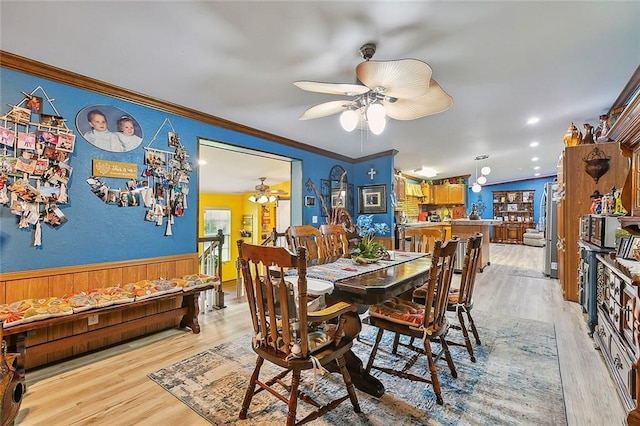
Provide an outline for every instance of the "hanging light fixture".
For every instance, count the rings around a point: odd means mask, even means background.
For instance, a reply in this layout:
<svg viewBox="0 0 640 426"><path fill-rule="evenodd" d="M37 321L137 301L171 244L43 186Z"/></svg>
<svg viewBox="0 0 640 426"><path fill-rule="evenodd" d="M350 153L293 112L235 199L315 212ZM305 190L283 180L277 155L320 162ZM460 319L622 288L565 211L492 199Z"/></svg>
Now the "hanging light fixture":
<svg viewBox="0 0 640 426"><path fill-rule="evenodd" d="M261 183L255 187L256 192L248 197L248 201L260 204L264 204L268 202L274 202L279 198L271 193L285 193L284 191L274 190L270 190L268 185L265 185L264 182L266 178L262 177L264 178L260 178Z"/></svg>
<svg viewBox="0 0 640 426"><path fill-rule="evenodd" d="M490 167L485 166L481 168L481 176L478 176L478 167L476 162L475 181L471 188L473 193L479 193L482 189L482 185L486 184L487 180L486 175L488 175L491 171ZM490 157L487 155L481 155L474 158L475 161L481 161Z"/></svg>
<svg viewBox="0 0 640 426"><path fill-rule="evenodd" d="M355 110L349 109L345 111L340 115L340 122L342 127L345 131L350 132L354 130L357 126L359 121L358 113Z"/></svg>
<svg viewBox="0 0 640 426"><path fill-rule="evenodd" d="M369 128L374 135L379 135L383 132L386 125L386 118L385 109L383 105L379 103L375 103L367 107L366 114L366 118Z"/></svg>

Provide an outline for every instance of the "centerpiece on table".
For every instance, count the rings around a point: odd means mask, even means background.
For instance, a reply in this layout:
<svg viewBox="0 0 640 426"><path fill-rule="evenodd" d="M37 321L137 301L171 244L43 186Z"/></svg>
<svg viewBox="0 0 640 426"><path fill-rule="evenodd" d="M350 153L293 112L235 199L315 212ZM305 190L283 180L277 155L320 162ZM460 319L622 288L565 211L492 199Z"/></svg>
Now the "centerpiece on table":
<svg viewBox="0 0 640 426"><path fill-rule="evenodd" d="M388 233L390 229L386 223L373 223L373 215L360 215L357 219L356 223L359 235L361 239L352 255L354 261L360 264L367 264L374 263L380 260L388 260L390 256L386 249L379 243L374 240L376 235L380 235Z"/></svg>

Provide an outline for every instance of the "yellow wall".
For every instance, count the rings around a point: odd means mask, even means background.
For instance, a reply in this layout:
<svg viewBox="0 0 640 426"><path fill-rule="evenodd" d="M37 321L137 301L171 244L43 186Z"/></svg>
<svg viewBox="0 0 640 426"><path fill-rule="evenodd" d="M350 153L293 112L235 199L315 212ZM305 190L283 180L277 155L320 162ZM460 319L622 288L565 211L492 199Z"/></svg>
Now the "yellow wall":
<svg viewBox="0 0 640 426"><path fill-rule="evenodd" d="M240 230L242 226L242 216L246 214L250 214L254 215L254 228L257 218L256 204L247 201L248 194L228 194L200 193L198 235L203 236L204 209L231 209L230 248L230 260L223 263L223 281L234 280L237 275L235 265L235 261L238 255L236 242L240 237Z"/></svg>

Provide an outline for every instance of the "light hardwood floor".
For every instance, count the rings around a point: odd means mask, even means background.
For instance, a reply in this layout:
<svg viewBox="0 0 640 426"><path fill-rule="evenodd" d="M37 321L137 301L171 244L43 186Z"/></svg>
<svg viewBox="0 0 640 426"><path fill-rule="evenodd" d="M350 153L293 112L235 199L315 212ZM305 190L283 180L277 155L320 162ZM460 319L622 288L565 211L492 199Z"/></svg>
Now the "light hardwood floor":
<svg viewBox="0 0 640 426"><path fill-rule="evenodd" d="M151 372L249 332L251 326L245 303L235 297L235 282L225 288L227 308L199 315L202 331L199 335L175 329L162 332L93 354L26 373L28 391L24 397L16 425L206 425L205 420L145 376ZM491 244L491 265L478 275L474 309L490 312L506 318L512 316L549 322L555 325L568 425L624 425L626 416L606 367L587 332L586 324L578 304L563 301L558 280L533 277L542 270L543 248L525 246ZM526 272L516 276L511 273L516 269ZM228 391L241 392L245 389L234 389Z"/></svg>

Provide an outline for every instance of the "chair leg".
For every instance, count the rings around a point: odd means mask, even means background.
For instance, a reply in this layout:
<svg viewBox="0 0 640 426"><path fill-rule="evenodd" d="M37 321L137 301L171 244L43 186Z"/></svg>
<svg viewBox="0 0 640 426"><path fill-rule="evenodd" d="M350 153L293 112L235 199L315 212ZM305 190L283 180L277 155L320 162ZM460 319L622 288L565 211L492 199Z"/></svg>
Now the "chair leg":
<svg viewBox="0 0 640 426"><path fill-rule="evenodd" d="M472 362L476 362L468 331L465 322L462 310L458 310L457 314L460 327L464 339L464 343L469 354Z"/></svg>
<svg viewBox="0 0 640 426"><path fill-rule="evenodd" d="M457 371L456 371L452 356L451 356L449 348L444 336L440 336L439 340L441 344L443 352L453 378L457 378Z"/></svg>
<svg viewBox="0 0 640 426"><path fill-rule="evenodd" d="M349 396L351 402L355 412L360 413L361 411L355 390L355 388L353 384L349 373L346 367L346 364L343 356L336 358L336 362L342 374Z"/></svg>
<svg viewBox="0 0 640 426"><path fill-rule="evenodd" d="M435 363L433 359L433 353L432 355L431 345L430 341L425 339L423 342L423 346L427 357L433 389L436 396L436 401L439 405L443 405L443 399L441 393L441 389L438 378Z"/></svg>
<svg viewBox="0 0 640 426"><path fill-rule="evenodd" d="M295 421L297 408L298 396L298 389L300 380L301 372L300 370L293 370L292 378L291 383L290 395L288 405L288 411L286 423L287 426L295 426Z"/></svg>
<svg viewBox="0 0 640 426"><path fill-rule="evenodd" d="M379 344L383 335L384 329L380 328L377 333L375 342L367 363L365 370L368 373L370 373Z"/></svg>
<svg viewBox="0 0 640 426"><path fill-rule="evenodd" d="M395 333L392 350L392 354L397 354L397 351L399 343L400 335L399 333Z"/></svg>
<svg viewBox="0 0 640 426"><path fill-rule="evenodd" d="M474 321L468 309L467 311L467 315L471 330L475 338L476 344L481 346L481 342Z"/></svg>
<svg viewBox="0 0 640 426"><path fill-rule="evenodd" d="M264 362L264 359L258 355L256 362L256 366L251 376L249 385L248 385L243 401L241 410L239 414L239 419L243 420L247 418L247 412L250 405L252 399L255 393L255 387L259 376L260 370Z"/></svg>

